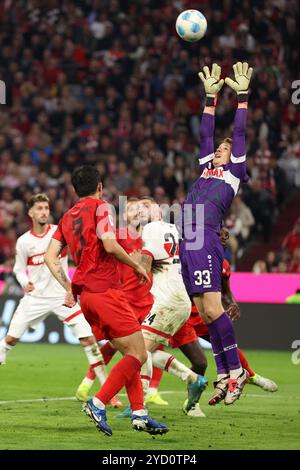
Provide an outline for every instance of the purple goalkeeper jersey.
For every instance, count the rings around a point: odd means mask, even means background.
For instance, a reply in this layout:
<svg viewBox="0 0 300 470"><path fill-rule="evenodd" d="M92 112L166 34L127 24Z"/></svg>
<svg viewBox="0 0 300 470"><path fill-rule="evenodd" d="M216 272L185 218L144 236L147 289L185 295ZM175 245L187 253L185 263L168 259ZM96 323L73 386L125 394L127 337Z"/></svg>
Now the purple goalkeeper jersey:
<svg viewBox="0 0 300 470"><path fill-rule="evenodd" d="M214 155L214 138L215 116L203 112L200 129L200 176L193 184L189 191L186 199L183 205L184 217L184 233L188 225L190 231L195 233L199 227L196 217L196 209L198 205L203 205L204 209L204 228L202 219L201 227L204 231L209 230L219 232L222 221L240 187L241 183L247 181L245 136L247 113L247 109L237 109L235 117L234 128L232 151L229 163L225 165L214 168L212 162Z"/></svg>

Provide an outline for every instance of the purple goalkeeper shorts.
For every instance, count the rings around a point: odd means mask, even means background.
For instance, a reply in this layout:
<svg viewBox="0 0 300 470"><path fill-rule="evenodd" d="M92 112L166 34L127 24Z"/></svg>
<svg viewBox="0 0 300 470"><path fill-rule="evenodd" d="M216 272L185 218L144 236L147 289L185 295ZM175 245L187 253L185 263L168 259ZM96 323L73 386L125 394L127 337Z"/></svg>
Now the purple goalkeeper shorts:
<svg viewBox="0 0 300 470"><path fill-rule="evenodd" d="M224 255L224 251L218 233L211 231L205 231L204 236L204 242L203 247L199 250L188 250L187 248L188 240L183 240L180 246L180 257L183 280L187 291L190 296L207 292L221 292L222 288L222 268Z"/></svg>

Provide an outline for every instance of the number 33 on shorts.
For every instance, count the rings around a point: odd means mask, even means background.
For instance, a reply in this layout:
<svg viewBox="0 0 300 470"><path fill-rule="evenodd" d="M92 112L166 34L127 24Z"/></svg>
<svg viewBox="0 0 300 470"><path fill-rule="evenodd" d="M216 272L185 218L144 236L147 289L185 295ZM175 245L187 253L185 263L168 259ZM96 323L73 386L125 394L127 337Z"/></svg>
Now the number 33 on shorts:
<svg viewBox="0 0 300 470"><path fill-rule="evenodd" d="M196 270L195 272L194 270L195 282L194 280L195 285L202 285L206 286L211 284L211 279L210 272L209 270L205 270L201 271L202 270Z"/></svg>

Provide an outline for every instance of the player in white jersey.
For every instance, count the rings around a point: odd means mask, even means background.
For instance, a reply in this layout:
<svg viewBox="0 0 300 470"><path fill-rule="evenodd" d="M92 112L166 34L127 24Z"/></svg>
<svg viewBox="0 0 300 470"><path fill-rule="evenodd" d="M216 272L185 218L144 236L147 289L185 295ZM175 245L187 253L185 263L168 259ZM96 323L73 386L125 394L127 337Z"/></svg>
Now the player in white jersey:
<svg viewBox="0 0 300 470"><path fill-rule="evenodd" d="M179 241L178 233L174 224L167 223L160 219L159 221L151 222L144 227L142 235L143 243L143 254L155 261L160 261L163 266L163 270L159 271L153 275L153 285L151 291L154 297L155 301L151 311L145 319L142 326L144 337L151 342L154 341L167 345L169 339L186 321L190 315L191 303L189 298L186 292L180 272L179 249L178 251Z"/></svg>
<svg viewBox="0 0 300 470"><path fill-rule="evenodd" d="M147 271L150 271L154 260L164 267L153 274L153 285L151 292L154 297L154 305L142 324L142 330L147 351L151 353L142 369L142 378L145 395L147 392L152 372L152 366L165 370L186 382L188 386L188 408L193 407L198 401L207 383L207 379L197 374L166 352L158 349L161 344L168 345L170 337L174 335L186 321L190 315L191 309L191 303L185 288L180 271L179 248L179 236L175 225L163 221L161 211L158 205L153 201L148 200L146 205L145 218L147 219L147 209L151 214L148 218L152 221L145 225L142 232L143 246L143 258ZM143 216L140 221L143 223Z"/></svg>
<svg viewBox="0 0 300 470"><path fill-rule="evenodd" d="M65 291L52 275L44 262L44 256L57 226L48 223L50 213L49 200L46 194L36 194L29 199L28 206L28 214L32 221L32 229L18 238L16 246L16 257L15 264L13 269L19 283L24 289L25 295L20 301L11 321L7 334L0 342L0 364L5 364L7 354L22 336L28 327L35 328L39 323L47 318L52 312L65 324L69 326L73 333L79 340L86 354L89 364L93 366L100 383L104 383L107 376L102 356L89 324L85 318L78 303L71 307L65 306ZM60 260L66 279L68 275L67 252L63 250Z"/></svg>
<svg viewBox="0 0 300 470"><path fill-rule="evenodd" d="M138 261L144 263L147 272L151 271L153 261L157 260L167 263L163 266L164 272L156 271L153 275L153 285L151 291L154 297L154 303L150 312L142 323L142 330L149 359L143 364L141 371L141 377L143 385L144 396L147 397L149 382L152 376L153 366L159 369L164 370L177 377L187 384L189 409L197 404L208 380L198 375L179 361L172 355L161 349L162 345L168 345L170 336L178 330L190 315L191 304L186 292L179 270L178 243L178 233L174 225L163 222L159 206L151 197L141 198L139 205L139 220L143 243L143 249L142 254L132 253L132 256L137 256ZM117 415L118 418L127 418L131 416L131 409L129 405L121 414ZM176 247L174 247L172 237L174 237ZM151 231L154 226L156 231Z"/></svg>

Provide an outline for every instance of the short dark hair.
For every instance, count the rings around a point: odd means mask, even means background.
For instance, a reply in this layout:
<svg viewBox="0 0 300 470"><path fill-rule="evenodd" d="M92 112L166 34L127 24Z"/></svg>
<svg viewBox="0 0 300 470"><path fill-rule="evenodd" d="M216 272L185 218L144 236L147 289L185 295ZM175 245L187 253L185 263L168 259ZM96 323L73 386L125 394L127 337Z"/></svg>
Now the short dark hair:
<svg viewBox="0 0 300 470"><path fill-rule="evenodd" d="M100 182L101 184L101 178L100 173L97 168L90 165L84 165L77 168L73 171L71 180L77 195L80 197L85 197L93 194L97 191L97 187Z"/></svg>
<svg viewBox="0 0 300 470"><path fill-rule="evenodd" d="M27 209L29 210L33 207L35 203L42 202L47 202L49 206L50 201L48 196L44 193L38 193L36 194L31 196L27 203Z"/></svg>

